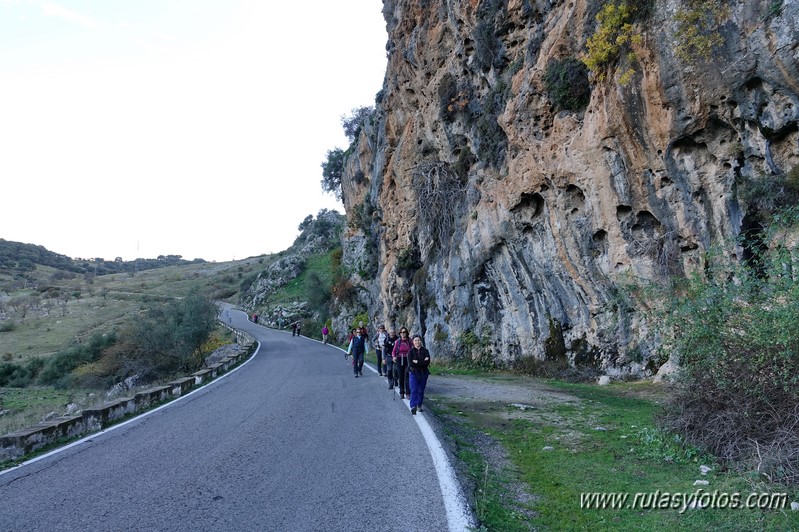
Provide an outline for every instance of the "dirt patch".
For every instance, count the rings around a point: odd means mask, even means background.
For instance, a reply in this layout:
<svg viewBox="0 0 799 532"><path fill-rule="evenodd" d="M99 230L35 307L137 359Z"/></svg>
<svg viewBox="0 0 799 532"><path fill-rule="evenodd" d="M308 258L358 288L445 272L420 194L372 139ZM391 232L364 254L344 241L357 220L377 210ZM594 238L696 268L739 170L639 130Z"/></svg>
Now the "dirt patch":
<svg viewBox="0 0 799 532"><path fill-rule="evenodd" d="M527 378L508 376L467 377L451 375L436 375L431 377L425 394L457 397L460 401L493 402L512 404L528 405L532 407L550 405L554 403L578 403L580 399L541 382Z"/></svg>

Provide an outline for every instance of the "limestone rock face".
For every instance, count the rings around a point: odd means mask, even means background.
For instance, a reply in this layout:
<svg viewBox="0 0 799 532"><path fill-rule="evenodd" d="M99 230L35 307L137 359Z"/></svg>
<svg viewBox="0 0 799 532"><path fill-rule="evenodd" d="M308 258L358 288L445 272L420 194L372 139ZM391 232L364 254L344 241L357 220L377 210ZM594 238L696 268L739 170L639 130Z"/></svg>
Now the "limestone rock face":
<svg viewBox="0 0 799 532"><path fill-rule="evenodd" d="M631 45L635 61L622 57L607 69L605 79L592 76L588 104L577 110L559 110L543 79L553 61L581 56L597 26L598 2L545 0L383 0L389 38L387 72L372 121L365 125L348 161L342 187L349 224L344 237L344 256L361 257L354 280L366 289L363 301L372 317L422 333L436 355L486 357L506 364L524 357L567 358L574 364L592 364L616 371L644 371L655 350L657 325L647 320L647 302L623 289L632 282L648 282L700 270L709 247L740 235L748 209L737 193L742 180L757 180L788 172L799 164L799 2L736 1L713 30L721 39L711 59L679 60L677 12L687 6L676 0L657 2L633 24L641 38ZM629 66L635 70L626 84L619 77Z"/></svg>

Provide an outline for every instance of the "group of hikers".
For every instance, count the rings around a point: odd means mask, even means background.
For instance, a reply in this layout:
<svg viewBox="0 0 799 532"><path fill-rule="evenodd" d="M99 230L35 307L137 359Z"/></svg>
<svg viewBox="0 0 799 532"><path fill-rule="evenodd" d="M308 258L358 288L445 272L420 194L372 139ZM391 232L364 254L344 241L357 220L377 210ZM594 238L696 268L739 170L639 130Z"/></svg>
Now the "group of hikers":
<svg viewBox="0 0 799 532"><path fill-rule="evenodd" d="M292 332L292 336L301 336L301 332L302 322L299 320L296 321L291 323Z"/></svg>
<svg viewBox="0 0 799 532"><path fill-rule="evenodd" d="M378 375L387 377L389 390L398 386L401 399L409 398L411 411L413 415L422 410L425 389L429 373L430 353L424 346L420 335L415 335L411 338L406 327L399 328L399 336L393 328L386 332L384 325L379 325L372 343L377 359ZM353 370L356 378L363 376L364 357L369 351L369 335L362 322L352 330L345 359L351 355Z"/></svg>
<svg viewBox="0 0 799 532"><path fill-rule="evenodd" d="M429 375L430 355L420 335L410 336L407 328L401 327L398 334L393 328L387 332L384 325L379 325L373 340L370 342L368 331L361 321L351 332L345 359L352 357L352 365L355 378L363 376L364 357L370 351L370 343L376 354L378 375L387 377L389 389L399 388L400 399L409 399L411 413L414 415L423 408L424 393ZM292 336L300 336L302 321L291 322ZM330 332L326 324L322 329L322 340L326 345L329 341Z"/></svg>

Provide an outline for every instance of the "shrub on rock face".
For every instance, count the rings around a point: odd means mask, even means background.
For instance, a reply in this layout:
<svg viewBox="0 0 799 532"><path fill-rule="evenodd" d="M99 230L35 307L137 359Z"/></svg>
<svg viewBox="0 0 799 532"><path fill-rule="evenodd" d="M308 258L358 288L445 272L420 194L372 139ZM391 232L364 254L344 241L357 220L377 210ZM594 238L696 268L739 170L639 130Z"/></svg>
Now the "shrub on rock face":
<svg viewBox="0 0 799 532"><path fill-rule="evenodd" d="M578 111L586 107L590 99L590 89L587 66L576 58L565 58L558 60L554 60L549 63L544 78L546 89L549 97L558 110Z"/></svg>

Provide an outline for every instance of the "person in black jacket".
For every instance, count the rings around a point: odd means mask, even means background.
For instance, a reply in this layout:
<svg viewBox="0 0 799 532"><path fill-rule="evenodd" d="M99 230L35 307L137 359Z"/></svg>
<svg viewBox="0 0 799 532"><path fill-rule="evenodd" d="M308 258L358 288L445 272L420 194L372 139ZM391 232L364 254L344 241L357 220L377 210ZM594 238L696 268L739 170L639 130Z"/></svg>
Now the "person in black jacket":
<svg viewBox="0 0 799 532"><path fill-rule="evenodd" d="M386 369L385 374L388 380L388 387L391 391L398 382L394 361L391 355L394 349L394 345L398 338L395 329L392 328L384 341L384 358L386 365Z"/></svg>
<svg viewBox="0 0 799 532"><path fill-rule="evenodd" d="M413 338L413 346L408 354L409 366L410 401L411 413L416 416L417 410L421 411L424 397L424 392L429 374L430 354L428 350L422 345L422 337L416 334Z"/></svg>

